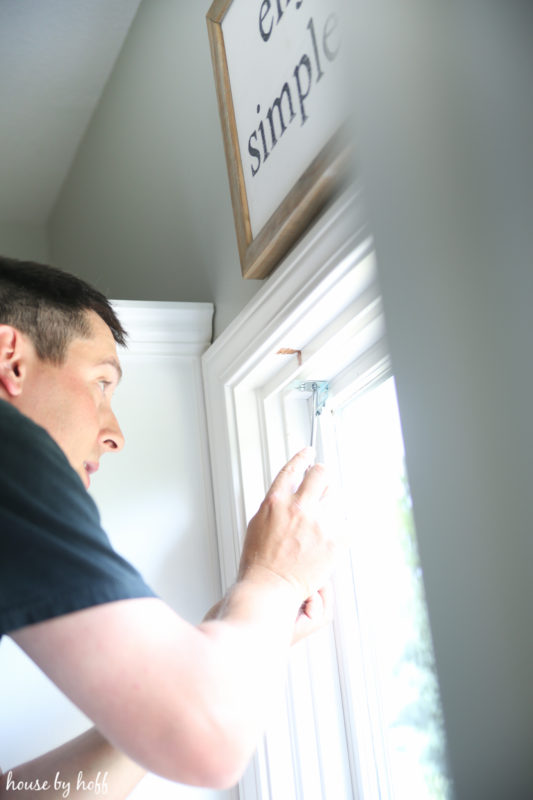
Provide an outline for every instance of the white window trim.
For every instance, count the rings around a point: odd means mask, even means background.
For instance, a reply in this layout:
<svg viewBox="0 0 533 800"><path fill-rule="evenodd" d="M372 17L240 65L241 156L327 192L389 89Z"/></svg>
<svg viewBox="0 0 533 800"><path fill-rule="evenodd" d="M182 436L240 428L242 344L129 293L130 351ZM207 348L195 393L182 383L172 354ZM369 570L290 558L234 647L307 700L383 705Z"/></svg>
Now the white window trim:
<svg viewBox="0 0 533 800"><path fill-rule="evenodd" d="M237 571L242 537L248 520L257 508L272 477L285 460L288 447L279 444L284 435L279 424L272 441L271 419L267 420L269 404L282 404L280 392L296 379L322 378L324 368L341 377L345 368L348 382L353 385L354 351L364 354L373 351L373 361L381 359L381 371L387 358L383 317L372 255L373 243L367 227L360 192L353 189L337 200L272 275L246 308L204 355L202 359L222 584L225 591L233 582ZM269 771L268 742L262 746L234 795L242 800L274 799ZM292 751L293 774L298 775L297 742ZM279 355L280 348L296 351L298 355ZM349 346L345 361L342 346L348 342ZM351 764L352 776L358 765ZM271 416L281 418L284 414L276 413ZM354 798L360 794L354 787ZM338 360L332 367L331 358ZM290 693L286 702L291 705Z"/></svg>
<svg viewBox="0 0 533 800"><path fill-rule="evenodd" d="M318 331L339 316L339 306L347 311L367 290L376 293L374 269L370 267L354 281L354 262L361 262L372 250L372 241L365 220L360 192L354 191L342 196L325 214L271 276L248 305L206 352L202 359L210 447L223 588L227 589L235 579L240 549L240 538L247 525L246 507L253 498L244 497L241 444L244 438L243 419L238 416L237 405L257 403L256 393L268 384L269 373L276 374L281 359L292 360L287 371L287 380L293 379L295 356L275 356L280 347L302 351L301 376L314 366L314 352L304 349ZM342 296L332 307L330 299L336 292Z"/></svg>

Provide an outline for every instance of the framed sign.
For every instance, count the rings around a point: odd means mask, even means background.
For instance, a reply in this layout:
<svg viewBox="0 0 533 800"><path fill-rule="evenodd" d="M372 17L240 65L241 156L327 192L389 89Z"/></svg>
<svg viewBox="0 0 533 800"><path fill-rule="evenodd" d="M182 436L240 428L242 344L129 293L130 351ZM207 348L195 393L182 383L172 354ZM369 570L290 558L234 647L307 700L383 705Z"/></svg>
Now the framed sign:
<svg viewBox="0 0 533 800"><path fill-rule="evenodd" d="M286 253L344 182L350 157L350 146L345 132L346 118L345 71L343 67L343 0L215 0L207 14L207 21L242 272L245 278L264 278Z"/></svg>

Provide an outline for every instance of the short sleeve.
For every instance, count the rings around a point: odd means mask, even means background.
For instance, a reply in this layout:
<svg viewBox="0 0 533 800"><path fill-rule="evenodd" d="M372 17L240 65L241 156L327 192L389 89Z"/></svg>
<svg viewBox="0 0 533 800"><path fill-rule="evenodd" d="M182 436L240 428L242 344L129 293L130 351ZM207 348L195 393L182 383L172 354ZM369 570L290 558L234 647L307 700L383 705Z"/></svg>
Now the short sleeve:
<svg viewBox="0 0 533 800"><path fill-rule="evenodd" d="M156 596L138 571L115 551L101 525L97 507L62 451L44 429L34 423L5 401L0 402L0 635L34 623L103 603L132 598Z"/></svg>

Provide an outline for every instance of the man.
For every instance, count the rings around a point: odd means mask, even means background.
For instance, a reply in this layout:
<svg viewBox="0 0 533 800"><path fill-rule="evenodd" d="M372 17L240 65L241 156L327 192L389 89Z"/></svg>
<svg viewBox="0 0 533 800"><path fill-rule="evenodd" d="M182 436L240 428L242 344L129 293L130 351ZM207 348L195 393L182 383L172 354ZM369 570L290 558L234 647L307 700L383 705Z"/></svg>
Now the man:
<svg viewBox="0 0 533 800"><path fill-rule="evenodd" d="M246 533L237 582L200 625L191 626L155 596L136 571L112 550L87 489L103 455L123 447L123 437L110 403L121 372L115 344L124 342L124 331L104 296L76 278L48 267L0 258L0 533L3 553L0 562L0 634L7 632L72 701L95 723L95 728L64 747L3 775L4 791L55 775L92 768L109 771L108 797L124 797L146 769L178 782L221 788L235 784L253 753L273 700L282 685L290 644L323 624L330 614L325 585L333 566L337 543L317 522L328 482L323 466L311 465L312 453L307 449L293 458L277 477Z"/></svg>

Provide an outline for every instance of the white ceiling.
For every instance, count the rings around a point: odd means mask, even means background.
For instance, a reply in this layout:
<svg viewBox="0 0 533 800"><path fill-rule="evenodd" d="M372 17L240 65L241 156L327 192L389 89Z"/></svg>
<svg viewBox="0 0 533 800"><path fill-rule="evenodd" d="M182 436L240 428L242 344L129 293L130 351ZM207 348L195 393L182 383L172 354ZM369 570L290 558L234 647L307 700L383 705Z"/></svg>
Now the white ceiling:
<svg viewBox="0 0 533 800"><path fill-rule="evenodd" d="M0 222L44 223L50 214L78 147L110 74L141 0L0 0Z"/></svg>

